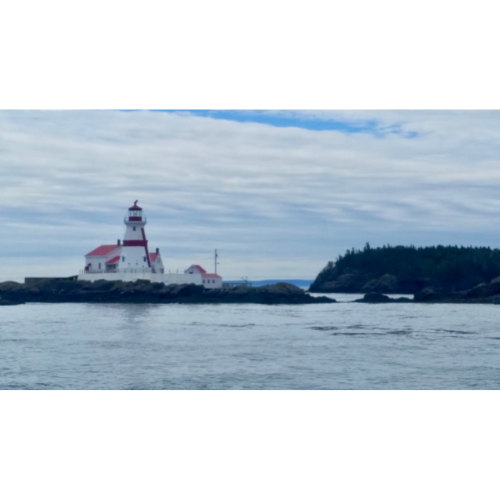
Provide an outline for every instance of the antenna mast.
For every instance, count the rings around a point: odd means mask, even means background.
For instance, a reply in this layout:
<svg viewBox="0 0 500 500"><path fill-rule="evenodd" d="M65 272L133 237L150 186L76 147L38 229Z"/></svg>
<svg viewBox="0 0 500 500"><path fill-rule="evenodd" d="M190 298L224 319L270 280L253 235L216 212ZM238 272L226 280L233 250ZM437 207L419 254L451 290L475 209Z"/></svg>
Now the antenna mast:
<svg viewBox="0 0 500 500"><path fill-rule="evenodd" d="M217 262L218 256L217 249L215 249L214 259L215 267L215 274L217 274L217 268L218 260Z"/></svg>

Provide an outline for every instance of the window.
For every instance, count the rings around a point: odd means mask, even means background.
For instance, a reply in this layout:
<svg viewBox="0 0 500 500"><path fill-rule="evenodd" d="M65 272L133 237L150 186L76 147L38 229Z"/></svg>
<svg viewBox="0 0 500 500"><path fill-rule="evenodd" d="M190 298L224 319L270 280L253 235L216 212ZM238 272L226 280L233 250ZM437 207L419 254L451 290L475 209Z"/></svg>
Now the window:
<svg viewBox="0 0 500 500"><path fill-rule="evenodd" d="M125 260L125 256L122 257L122 262L126 261Z"/></svg>
<svg viewBox="0 0 500 500"><path fill-rule="evenodd" d="M98 269L101 269L101 263L98 264Z"/></svg>
<svg viewBox="0 0 500 500"><path fill-rule="evenodd" d="M203 278L203 283L205 283L205 280Z"/></svg>
<svg viewBox="0 0 500 500"><path fill-rule="evenodd" d="M146 257L143 257L144 262L146 262Z"/></svg>
<svg viewBox="0 0 500 500"><path fill-rule="evenodd" d="M136 226L133 226L133 231L136 231Z"/></svg>
<svg viewBox="0 0 500 500"><path fill-rule="evenodd" d="M215 283L215 280L212 280L212 283Z"/></svg>

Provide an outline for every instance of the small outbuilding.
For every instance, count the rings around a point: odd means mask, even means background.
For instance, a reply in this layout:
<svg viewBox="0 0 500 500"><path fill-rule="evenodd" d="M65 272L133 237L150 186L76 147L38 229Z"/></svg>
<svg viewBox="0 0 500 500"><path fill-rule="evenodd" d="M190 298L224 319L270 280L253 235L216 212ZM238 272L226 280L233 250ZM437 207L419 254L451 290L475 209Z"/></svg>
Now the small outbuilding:
<svg viewBox="0 0 500 500"><path fill-rule="evenodd" d="M207 273L205 269L199 265L193 265L186 269L184 274L201 274L202 279L202 283L205 288L213 289L216 288L222 288L222 277L217 274L213 273Z"/></svg>

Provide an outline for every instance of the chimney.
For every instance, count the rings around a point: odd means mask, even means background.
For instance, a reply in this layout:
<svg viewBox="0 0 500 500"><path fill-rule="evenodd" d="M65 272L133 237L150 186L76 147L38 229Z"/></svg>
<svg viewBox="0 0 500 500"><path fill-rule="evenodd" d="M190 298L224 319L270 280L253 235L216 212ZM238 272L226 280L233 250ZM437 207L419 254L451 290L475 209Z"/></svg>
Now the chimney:
<svg viewBox="0 0 500 500"><path fill-rule="evenodd" d="M120 239L117 240L117 245L120 246Z"/></svg>

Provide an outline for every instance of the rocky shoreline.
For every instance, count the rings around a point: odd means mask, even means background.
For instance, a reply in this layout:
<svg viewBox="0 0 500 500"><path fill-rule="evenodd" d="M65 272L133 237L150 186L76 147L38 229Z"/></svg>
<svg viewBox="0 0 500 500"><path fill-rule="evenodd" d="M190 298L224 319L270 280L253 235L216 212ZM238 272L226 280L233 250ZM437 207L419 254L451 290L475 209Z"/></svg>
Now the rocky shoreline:
<svg viewBox="0 0 500 500"><path fill-rule="evenodd" d="M354 300L353 302L362 303L378 304L389 303L416 303L439 304L443 304L447 303L454 304L493 304L500 305L500 295L498 295L487 297L468 297L464 294L460 293L448 295L439 294L429 290L421 294L416 294L413 299L405 297L393 298L383 294L377 293L371 293L367 294L361 299Z"/></svg>
<svg viewBox="0 0 500 500"><path fill-rule="evenodd" d="M457 291L444 288L430 279L414 280L406 280L387 274L375 279L374 277L355 272L350 272L339 276L336 280L309 287L309 291L317 293L357 293L365 294L364 298L355 302L365 302L378 303L390 301L386 294L414 295L413 302L440 303L481 303L500 304L500 276L487 283L481 283L469 289ZM399 300L391 298L391 301L407 302L412 299ZM386 299L382 299L383 295Z"/></svg>
<svg viewBox="0 0 500 500"><path fill-rule="evenodd" d="M336 276L333 280L318 284L314 282L308 291L316 293L362 293L366 294L370 293L413 294L417 293L427 287L435 287L437 284L428 279L411 279L398 277L394 275L387 274L377 277L376 275L363 273L355 270L348 270L348 272Z"/></svg>
<svg viewBox="0 0 500 500"><path fill-rule="evenodd" d="M0 305L15 305L30 302L57 303L170 303L201 304L234 303L277 304L304 304L333 303L337 301L326 297L313 297L300 288L288 283L280 283L261 287L239 286L209 290L200 285L189 284L177 285L166 285L162 283L152 283L148 280L138 280L134 282L112 281L101 280L93 282L49 278L45 280L39 280L34 283L22 284L15 282L8 282L0 283Z"/></svg>
<svg viewBox="0 0 500 500"><path fill-rule="evenodd" d="M282 304L304 304L335 303L337 300L326 297L314 297L300 288L288 283L280 283L259 287L254 287L243 285L219 289L206 289L201 285L188 284L167 286L161 283L152 283L147 280L138 280L134 282L110 281L102 280L91 282L68 279L48 279L26 284L8 282L0 283L0 306L17 305L29 302L48 303L152 303L217 304L246 303L275 305ZM352 302L373 304L394 303L444 303L467 304L500 304L500 276L489 283L483 283L467 291L452 293L428 287L414 294L412 299L407 297L393 298L379 292L368 292L364 297Z"/></svg>
<svg viewBox="0 0 500 500"><path fill-rule="evenodd" d="M500 277L493 279L490 283L483 283L478 285L467 291L459 292L446 292L427 287L414 295L413 299L402 297L395 299L381 293L373 292L364 295L362 299L355 300L355 302L368 303L380 303L399 302L406 303L410 302L419 303L443 303L466 304L495 304L500 305Z"/></svg>

